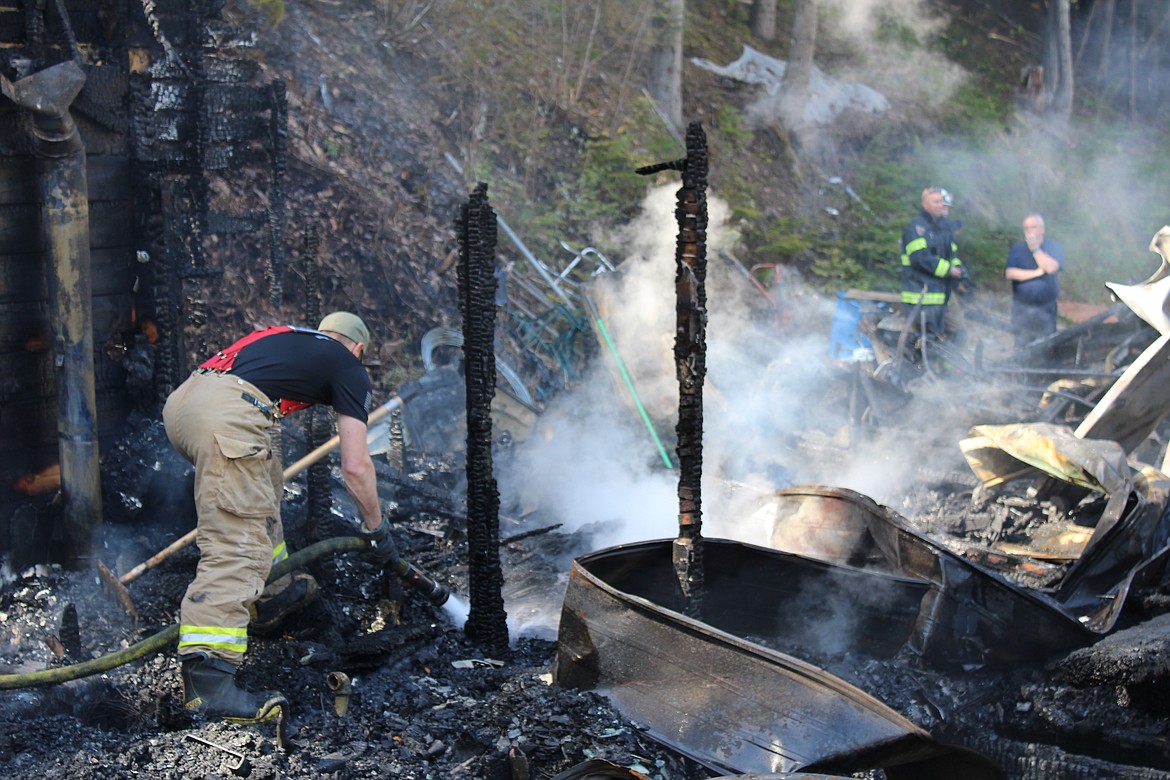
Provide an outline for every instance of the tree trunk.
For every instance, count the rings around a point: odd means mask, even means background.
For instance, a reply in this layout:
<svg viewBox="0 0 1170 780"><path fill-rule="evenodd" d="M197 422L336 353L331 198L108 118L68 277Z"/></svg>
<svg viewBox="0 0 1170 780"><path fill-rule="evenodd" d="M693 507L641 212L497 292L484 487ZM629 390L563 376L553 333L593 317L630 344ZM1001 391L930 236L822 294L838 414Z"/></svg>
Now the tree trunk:
<svg viewBox="0 0 1170 780"><path fill-rule="evenodd" d="M1137 109L1137 64L1138 56L1137 23L1138 12L1137 5L1137 0L1131 0L1130 7L1131 16L1130 25L1129 89L1129 104L1130 122L1136 121Z"/></svg>
<svg viewBox="0 0 1170 780"><path fill-rule="evenodd" d="M1044 39L1044 54L1045 90L1047 113L1054 118L1066 123L1070 118L1073 104L1074 84L1071 39L1070 0L1053 0L1050 4Z"/></svg>
<svg viewBox="0 0 1170 780"><path fill-rule="evenodd" d="M1116 4L1116 0L1105 0L1104 8L1103 35L1097 76L1099 81L1104 81L1108 73L1111 54L1111 42Z"/></svg>
<svg viewBox="0 0 1170 780"><path fill-rule="evenodd" d="M683 128L681 73L682 68L683 26L685 15L685 0L655 0L653 26L654 43L652 47L648 90L651 96L657 103L662 112L673 124L676 132Z"/></svg>
<svg viewBox="0 0 1170 780"><path fill-rule="evenodd" d="M776 0L753 0L750 15L750 28L753 35L762 40L770 42L774 41L776 36Z"/></svg>
<svg viewBox="0 0 1170 780"><path fill-rule="evenodd" d="M781 116L788 129L799 136L806 128L805 114L808 100L817 32L818 0L795 0L793 23L788 60L780 93Z"/></svg>

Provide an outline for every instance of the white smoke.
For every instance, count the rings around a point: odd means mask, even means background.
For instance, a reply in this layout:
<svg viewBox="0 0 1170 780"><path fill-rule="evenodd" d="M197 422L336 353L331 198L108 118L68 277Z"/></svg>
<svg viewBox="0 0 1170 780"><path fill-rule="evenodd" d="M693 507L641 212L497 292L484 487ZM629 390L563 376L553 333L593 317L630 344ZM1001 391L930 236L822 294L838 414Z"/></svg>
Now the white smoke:
<svg viewBox="0 0 1170 780"><path fill-rule="evenodd" d="M879 27L883 24L895 24L913 33L921 40L935 36L944 29L947 23L946 18L938 14L926 0L820 0L822 27L827 33L852 40L860 44L867 44L878 38Z"/></svg>
<svg viewBox="0 0 1170 780"><path fill-rule="evenodd" d="M964 69L936 53L927 45L947 27L949 19L937 12L927 0L821 0L819 39L827 41L835 41L851 54L853 61L833 75L867 84L907 111L920 111L923 107L943 106L968 77Z"/></svg>
<svg viewBox="0 0 1170 780"><path fill-rule="evenodd" d="M675 243L679 228L673 212L677 185L665 185L649 191L640 216L615 238L628 252L615 274L598 281L590 291L614 348L599 338L600 354L578 386L555 400L540 418L539 429L515 454L516 479L500 478L522 506L538 506L554 515L567 531L591 530L595 547L677 535L677 458L673 445L679 387L673 357L675 325ZM774 329L770 303L741 271L722 259L721 251L735 240L725 202L709 196L707 244L707 377L704 392L703 475L712 500L704 503L704 522L714 526L732 521L720 504L731 499L725 488L728 483L768 490L787 485L801 464L794 464L785 438L816 423L822 386L833 381L827 357L832 301L794 287L784 297L791 328L783 334ZM619 358L629 380L622 377Z"/></svg>
<svg viewBox="0 0 1170 780"><path fill-rule="evenodd" d="M702 535L764 545L772 533L763 512L753 515L752 508L772 491L795 484L822 484L852 488L882 501L896 499L901 486L912 483L926 451L908 457L905 440L877 441L854 447L840 437L849 371L829 360L829 331L836 300L810 291L788 272L770 294L782 295L783 325L777 329L771 303L741 270L724 260L719 251L734 240L725 203L710 195L707 258L707 374L704 392ZM585 534L589 550L641 540L672 538L678 535L678 474L673 432L677 417L678 384L673 361L675 323L675 245L678 229L673 207L678 185L664 185L647 193L641 215L616 238L628 252L614 273L594 283L588 293L598 302L602 320L631 381L626 383L604 339L599 339L599 354L579 384L550 402L535 430L506 463L497 463L502 501L519 515L538 514L542 524L555 519L566 533ZM550 634L559 614L560 592L537 599L508 600L508 612L526 632ZM920 423L908 408L898 422L925 430L947 431L937 398L927 398ZM956 437L941 444L958 453ZM647 413L640 415L630 383Z"/></svg>

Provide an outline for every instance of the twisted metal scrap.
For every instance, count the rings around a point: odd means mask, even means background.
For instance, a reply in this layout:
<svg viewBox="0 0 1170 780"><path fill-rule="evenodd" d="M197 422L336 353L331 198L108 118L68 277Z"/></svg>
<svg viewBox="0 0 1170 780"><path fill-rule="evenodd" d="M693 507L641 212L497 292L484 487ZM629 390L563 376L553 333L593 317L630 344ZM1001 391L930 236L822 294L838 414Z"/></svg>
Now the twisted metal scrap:
<svg viewBox="0 0 1170 780"><path fill-rule="evenodd" d="M463 346L466 388L469 576L470 609L465 631L470 638L500 657L508 653L508 632L502 594L503 579L499 555L499 493L493 476L491 403L495 393L496 374L494 348L496 279L494 250L497 242L496 216L487 199L487 184L479 183L462 209L458 229L460 241L460 260L457 268L464 339Z"/></svg>
<svg viewBox="0 0 1170 780"><path fill-rule="evenodd" d="M683 183L677 194L675 214L679 227L676 249L676 338L674 352L679 389L679 415L676 427L679 468L679 535L672 548L674 567L689 613L697 614L700 609L704 582L703 569L701 479L702 474L703 388L706 371L705 329L707 320L705 283L706 271L706 232L708 221L706 198L708 163L706 136L699 122L689 124L686 136L687 157L679 160L640 168L636 171L643 175L666 170L681 170Z"/></svg>

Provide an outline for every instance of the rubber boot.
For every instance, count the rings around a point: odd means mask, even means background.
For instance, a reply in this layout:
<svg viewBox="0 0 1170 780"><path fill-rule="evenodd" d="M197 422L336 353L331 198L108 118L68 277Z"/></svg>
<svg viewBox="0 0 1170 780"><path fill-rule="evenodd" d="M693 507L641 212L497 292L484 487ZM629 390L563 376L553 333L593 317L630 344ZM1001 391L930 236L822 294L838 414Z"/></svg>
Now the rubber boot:
<svg viewBox="0 0 1170 780"><path fill-rule="evenodd" d="M218 718L232 723L251 724L281 719L288 703L283 694L273 691L254 694L237 687L235 683L236 667L225 661L201 654L180 656L184 697L184 706L187 710L211 718Z"/></svg>
<svg viewBox="0 0 1170 780"><path fill-rule="evenodd" d="M314 602L318 594L318 586L315 579L307 572L297 572L292 575L290 584L277 594L267 598L262 597L249 608L251 615L249 631L257 635L270 635L277 631L288 616L306 607Z"/></svg>

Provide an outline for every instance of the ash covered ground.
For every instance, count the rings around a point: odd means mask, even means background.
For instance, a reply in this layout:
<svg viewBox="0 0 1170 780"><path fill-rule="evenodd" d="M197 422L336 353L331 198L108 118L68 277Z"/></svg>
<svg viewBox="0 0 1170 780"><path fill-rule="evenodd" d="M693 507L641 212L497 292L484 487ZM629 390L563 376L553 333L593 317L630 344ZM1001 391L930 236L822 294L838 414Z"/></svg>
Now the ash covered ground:
<svg viewBox="0 0 1170 780"><path fill-rule="evenodd" d="M254 777L550 778L586 765L614 767L620 776L691 780L719 774L656 742L597 695L549 685L559 604L571 558L594 548L588 531L565 533L552 518L504 505L499 535L513 645L507 657L494 659L469 641L449 615L351 553L322 557L308 566L322 587L320 599L272 636L254 638L239 680L248 689L280 688L292 702L287 748L281 749L274 725L240 726L196 721L181 708L179 673L171 648L74 682L0 693L0 772L7 777L189 778ZM1009 778L1170 778L1166 666L1170 589L1164 581L1131 595L1132 608L1123 628L1092 647L1008 671L934 669L907 649L886 662L867 662L841 654L808 659L867 691L944 741L976 748L1001 765ZM97 577L40 565L12 575L0 592L3 673L20 673L77 663L121 649L174 623L182 594L194 572L198 551L191 545L129 584L137 623ZM188 467L170 450L159 422L140 418L104 464L107 510L103 558L118 573L144 560L193 526ZM428 459L399 472L379 461L380 483L399 512L397 539L404 555L460 594L467 591L466 541L459 503L459 475L450 460ZM906 494L899 509L956 547L987 542L987 506L1006 515L997 532L1023 534L1044 519L1045 508L1021 512L1019 496L975 497L974 479L951 474ZM312 541L304 483L293 478L286 493L285 518L290 544L299 550ZM336 481L333 508L319 533L324 538L350 534L354 521ZM346 715L339 715L328 675L343 671L354 684ZM286 437L286 463L295 457L296 437Z"/></svg>
<svg viewBox="0 0 1170 780"><path fill-rule="evenodd" d="M182 709L179 671L172 648L77 681L0 693L0 773L6 777L187 778L229 777L247 771L252 778L297 777L507 778L548 777L594 758L660 778L708 777L699 766L655 743L596 695L549 686L556 617L534 613L557 604L556 592L578 539L554 533L538 533L509 542L503 520L501 562L530 608L509 618L537 623L514 638L508 657L492 659L466 639L453 617L351 553L321 557L308 566L322 588L317 602L289 619L276 636L254 637L239 682L250 690L281 689L292 702L288 749L280 750L274 725L240 726L195 721ZM120 649L175 623L180 600L198 561L193 544L128 584L139 618L136 624L108 587L92 575L39 564L9 578L0 594L3 673L19 673L82 662ZM117 573L135 566L193 527L194 514L182 497L189 488L188 468L170 449L160 423L142 419L105 462L104 481L109 488L104 558ZM434 500L420 483L414 510L396 533L403 554L457 592L467 593L466 547L457 510ZM291 481L284 510L291 546L305 547L307 526L303 484ZM347 714L339 715L329 673L344 672L353 683ZM446 484L450 476L442 463L430 462L406 480ZM335 509L325 537L352 535L353 521ZM383 487L394 478L383 472Z"/></svg>

